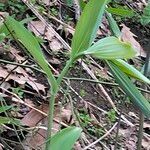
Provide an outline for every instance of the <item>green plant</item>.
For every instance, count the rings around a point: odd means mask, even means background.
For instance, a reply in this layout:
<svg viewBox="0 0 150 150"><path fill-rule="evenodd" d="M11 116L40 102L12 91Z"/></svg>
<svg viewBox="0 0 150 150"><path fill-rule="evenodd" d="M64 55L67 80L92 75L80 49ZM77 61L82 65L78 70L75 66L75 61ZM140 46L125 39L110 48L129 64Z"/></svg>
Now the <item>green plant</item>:
<svg viewBox="0 0 150 150"><path fill-rule="evenodd" d="M24 4L23 6L23 2L16 0L9 0L5 2L1 2L0 5L0 11L4 12L5 11L9 10L9 12L11 15L13 11L13 16L18 16L20 18L21 17L22 19L21 15L23 15L27 9L27 8Z"/></svg>
<svg viewBox="0 0 150 150"><path fill-rule="evenodd" d="M63 78L69 70L69 69L77 59L81 58L86 55L90 55L97 58L102 59L107 63L111 70L115 78L122 88L130 98L145 115L145 116L150 117L150 106L149 102L145 99L128 77L125 73L127 73L138 79L147 83L150 83L148 79L138 71L136 69L137 74L134 73L134 69L128 64L124 61L119 59L132 58L136 53L135 51L129 43L122 42L118 37L112 36L101 39L97 42L92 45L96 35L96 33L101 22L105 9L106 3L107 5L107 0L91 0L85 7L80 19L77 24L75 33L72 41L71 48L72 48L71 52L70 57L62 71L59 75L57 79L55 78L50 69L49 65L43 55L39 44L36 38L21 24L10 16L4 18L4 23L0 29L0 33L5 33L6 36L10 34L15 40L20 42L27 49L37 62L46 74L51 87L50 93L51 93L49 113L48 116L48 129L46 146L46 150L49 150L54 144L56 147L54 150L57 150L58 147L53 143L57 140L57 137L61 137L58 141L61 143L64 138L69 134L73 135L74 128L73 127L67 132L61 132L62 134L57 133L54 141L51 137L51 131L53 122L53 118L54 106L55 98L59 90L60 85ZM79 136L82 131L75 127L76 131L75 137L70 135L70 143L67 148L69 150L75 141ZM116 61L122 62L120 66L117 65ZM126 68L124 73L122 67Z"/></svg>
<svg viewBox="0 0 150 150"><path fill-rule="evenodd" d="M112 123L116 121L116 114L115 110L111 109L112 110L108 111L107 116L110 122Z"/></svg>
<svg viewBox="0 0 150 150"><path fill-rule="evenodd" d="M84 97L85 95L86 97L86 91L83 89L81 89L80 92L80 96Z"/></svg>
<svg viewBox="0 0 150 150"><path fill-rule="evenodd" d="M12 92L19 96L21 98L23 98L23 95L24 93L20 87L16 87L18 88L12 88Z"/></svg>
<svg viewBox="0 0 150 150"><path fill-rule="evenodd" d="M82 125L83 127L87 127L90 123L92 120L89 115L84 113L80 113L79 117L82 122Z"/></svg>
<svg viewBox="0 0 150 150"><path fill-rule="evenodd" d="M144 25L148 25L150 22L150 2L148 2L148 5L144 8L143 13L141 17L141 23Z"/></svg>
<svg viewBox="0 0 150 150"><path fill-rule="evenodd" d="M0 125L3 124L20 124L20 122L18 119L14 119L7 117L9 116L3 117L5 116L0 116ZM11 108L12 110L12 106L5 105L7 106L2 105L3 106L0 106L0 114L3 113L7 114L6 113L6 111L10 110ZM4 99L0 96L0 98L1 104L3 104Z"/></svg>

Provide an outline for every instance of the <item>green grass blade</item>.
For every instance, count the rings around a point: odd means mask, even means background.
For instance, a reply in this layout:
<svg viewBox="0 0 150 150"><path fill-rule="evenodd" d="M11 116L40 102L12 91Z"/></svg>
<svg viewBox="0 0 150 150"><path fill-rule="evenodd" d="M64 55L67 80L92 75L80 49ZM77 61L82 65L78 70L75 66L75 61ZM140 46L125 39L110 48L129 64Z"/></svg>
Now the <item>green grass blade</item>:
<svg viewBox="0 0 150 150"><path fill-rule="evenodd" d="M46 73L50 82L51 86L53 89L55 91L57 87L57 83L56 80L53 75L49 67L48 63L44 57L41 50L40 46L38 42L31 32L30 32L20 23L14 19L12 17L8 16L5 21L5 23L7 26L7 27L9 30L17 40L19 40L30 53L41 67ZM9 31L5 31L6 33ZM1 30L4 31L4 30L5 29Z"/></svg>
<svg viewBox="0 0 150 150"><path fill-rule="evenodd" d="M121 32L116 22L110 13L106 12L106 16L109 23L110 28L113 35L117 37L120 37L121 36Z"/></svg>
<svg viewBox="0 0 150 150"><path fill-rule="evenodd" d="M124 7L118 6L121 8L115 8L111 7L107 8L107 10L109 13L123 17L133 17L134 15L134 11L130 9L125 9Z"/></svg>
<svg viewBox="0 0 150 150"><path fill-rule="evenodd" d="M120 70L121 70L127 74L129 76L142 81L147 83L150 84L150 80L146 77L139 71L134 67L123 60L119 59L115 59L117 60L112 60L112 62L118 66Z"/></svg>
<svg viewBox="0 0 150 150"><path fill-rule="evenodd" d="M57 133L52 137L51 142L51 150L71 150L73 146L77 140L80 136L82 130L80 128L76 127L69 127L67 128L66 128Z"/></svg>
<svg viewBox="0 0 150 150"><path fill-rule="evenodd" d="M92 43L96 35L97 30L101 22L107 0L90 0L88 4L87 3L80 18L79 22L77 24L74 36L73 38L71 47L72 47L71 57L74 58L78 53L87 49Z"/></svg>
<svg viewBox="0 0 150 150"><path fill-rule="evenodd" d="M117 66L118 65L116 65L110 61L107 61L108 64L114 77L121 87L125 92L127 95L133 102L143 113L147 118L150 118L150 104L138 90L131 81L126 75L126 74L121 71Z"/></svg>
<svg viewBox="0 0 150 150"><path fill-rule="evenodd" d="M107 37L102 39L97 42L92 46L85 51L82 52L81 55L82 53L86 55L88 54L89 56L89 54L95 57L103 59L108 59L125 58L130 58L134 56L135 56L136 52L132 47L130 44L120 41L118 38L111 36L112 37Z"/></svg>
<svg viewBox="0 0 150 150"><path fill-rule="evenodd" d="M21 125L20 120L16 119L12 119L7 117L4 117L0 116L0 125L3 124L12 124Z"/></svg>

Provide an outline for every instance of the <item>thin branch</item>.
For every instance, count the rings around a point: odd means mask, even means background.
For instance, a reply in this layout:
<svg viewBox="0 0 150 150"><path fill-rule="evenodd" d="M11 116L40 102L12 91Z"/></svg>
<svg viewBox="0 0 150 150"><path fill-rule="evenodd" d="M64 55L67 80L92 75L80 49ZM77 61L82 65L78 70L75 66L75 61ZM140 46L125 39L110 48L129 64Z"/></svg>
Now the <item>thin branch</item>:
<svg viewBox="0 0 150 150"><path fill-rule="evenodd" d="M83 150L86 150L93 146L106 137L114 130L118 123L116 122L111 129L107 131L104 135L89 145L84 148Z"/></svg>

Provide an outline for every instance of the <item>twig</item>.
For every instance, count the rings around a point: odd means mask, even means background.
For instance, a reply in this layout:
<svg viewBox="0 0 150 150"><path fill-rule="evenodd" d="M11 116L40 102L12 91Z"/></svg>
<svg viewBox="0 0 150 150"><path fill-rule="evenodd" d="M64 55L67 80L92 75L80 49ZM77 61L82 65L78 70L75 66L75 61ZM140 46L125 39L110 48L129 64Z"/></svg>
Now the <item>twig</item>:
<svg viewBox="0 0 150 150"><path fill-rule="evenodd" d="M114 130L118 123L116 122L111 129L107 131L104 135L89 145L84 148L83 150L87 150L89 148L93 146L106 137Z"/></svg>

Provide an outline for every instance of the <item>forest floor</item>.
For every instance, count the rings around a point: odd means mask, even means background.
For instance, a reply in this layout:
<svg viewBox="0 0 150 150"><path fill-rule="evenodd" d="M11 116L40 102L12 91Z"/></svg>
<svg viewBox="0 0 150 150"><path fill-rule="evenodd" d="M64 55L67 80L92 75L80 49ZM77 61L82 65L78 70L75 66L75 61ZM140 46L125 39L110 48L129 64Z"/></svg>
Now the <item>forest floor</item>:
<svg viewBox="0 0 150 150"><path fill-rule="evenodd" d="M104 62L90 57L86 57L72 66L69 72L64 79L55 103L54 128L53 133L70 125L75 125L80 126L83 130L81 137L75 145L73 149L80 150L84 149L93 150L113 150L116 144L118 149L123 150L135 150L136 148L139 124L139 111L125 94L115 81ZM12 106L7 111L0 114L0 115L19 120L19 123L13 124L4 124L0 125L0 150L7 150L12 149L19 150L23 149L28 150L32 149L39 150L43 149L46 136L47 116L49 106L48 101L50 96L49 91L50 88L46 77L31 57L30 58L14 40L5 40L0 45L0 91L1 105ZM69 57L69 46L75 30L75 26L79 17L77 7L68 4L58 0L49 3L49 0L34 1L31 4L24 0L15 2L12 0L0 2L0 13L4 12L8 13L18 20L23 22L25 26L37 36L41 44L44 55L50 64L53 73L57 76L64 66ZM131 39L131 43L138 48L138 57L129 60L129 63L133 65L140 70L144 64L147 50L149 50L150 32L150 26L144 26L140 23L139 19L146 2L141 0L133 1L122 1L111 3L112 7L117 5L130 8L137 14L131 18L128 17L114 16L120 26L122 37ZM144 124L144 131L142 145L142 150L150 150L150 120L145 119ZM105 16L97 34L97 39L107 36L111 34L108 23ZM135 82L136 85L143 94L147 93L150 100L150 85L147 90L142 89L142 83ZM120 125L118 131L118 123Z"/></svg>

